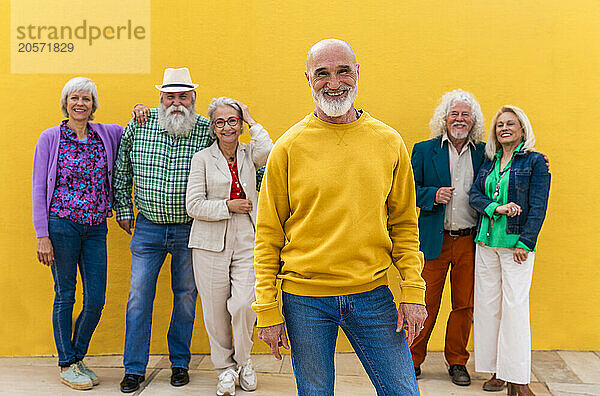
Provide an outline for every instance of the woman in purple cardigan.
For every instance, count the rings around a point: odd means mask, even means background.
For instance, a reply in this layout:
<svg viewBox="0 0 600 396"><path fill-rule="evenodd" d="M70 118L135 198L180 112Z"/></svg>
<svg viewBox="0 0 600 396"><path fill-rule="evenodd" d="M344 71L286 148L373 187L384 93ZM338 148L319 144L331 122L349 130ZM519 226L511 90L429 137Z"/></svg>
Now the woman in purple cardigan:
<svg viewBox="0 0 600 396"><path fill-rule="evenodd" d="M33 168L33 223L37 237L37 257L40 262L50 267L54 280L53 329L59 360L61 382L75 389L89 389L99 383L98 377L83 362L92 335L99 321L104 304L107 277L106 218L112 216L112 170L123 129L120 125L93 123L89 122L98 106L96 85L89 78L77 77L67 82L63 89L60 103L66 119L59 125L43 131L36 145ZM73 327L72 318L78 266L83 286L83 308Z"/></svg>

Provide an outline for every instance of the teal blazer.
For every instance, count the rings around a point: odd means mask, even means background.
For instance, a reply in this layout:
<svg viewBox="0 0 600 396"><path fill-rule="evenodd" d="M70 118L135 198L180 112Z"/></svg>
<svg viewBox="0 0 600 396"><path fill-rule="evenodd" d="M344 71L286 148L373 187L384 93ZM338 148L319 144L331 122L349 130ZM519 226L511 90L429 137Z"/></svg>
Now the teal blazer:
<svg viewBox="0 0 600 396"><path fill-rule="evenodd" d="M415 144L412 151L411 161L414 175L416 191L416 201L420 211L418 222L419 228L420 250L424 253L425 259L435 259L439 257L442 249L445 209L445 205L434 204L437 190L441 187L451 187L451 179L449 165L448 141L442 147L441 136ZM475 149L471 149L471 156L473 164L473 174L475 179L483 162L485 143L479 142Z"/></svg>

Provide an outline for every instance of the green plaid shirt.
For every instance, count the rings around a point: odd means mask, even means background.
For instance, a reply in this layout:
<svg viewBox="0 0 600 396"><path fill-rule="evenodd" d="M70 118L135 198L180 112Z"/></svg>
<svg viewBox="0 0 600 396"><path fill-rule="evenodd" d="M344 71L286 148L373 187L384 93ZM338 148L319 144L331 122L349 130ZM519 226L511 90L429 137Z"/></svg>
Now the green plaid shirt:
<svg viewBox="0 0 600 396"><path fill-rule="evenodd" d="M213 141L208 132L209 120L199 114L193 130L183 137L172 137L159 126L157 109L151 109L151 114L146 123L140 126L133 118L124 130L114 168L114 208L117 220L134 219L132 196L133 180L135 180L134 199L136 208L149 220L157 224L186 223L193 220L186 214L185 195L192 156L197 152L211 145Z"/></svg>

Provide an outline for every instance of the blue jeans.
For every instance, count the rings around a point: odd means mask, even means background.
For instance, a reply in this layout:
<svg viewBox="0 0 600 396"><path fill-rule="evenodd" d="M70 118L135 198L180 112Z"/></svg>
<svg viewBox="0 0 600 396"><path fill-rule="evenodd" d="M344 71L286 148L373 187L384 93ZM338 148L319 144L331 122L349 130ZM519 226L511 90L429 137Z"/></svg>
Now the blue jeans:
<svg viewBox="0 0 600 396"><path fill-rule="evenodd" d="M90 341L100 319L105 300L107 272L107 254L106 241L107 229L106 222L93 226L80 224L66 219L49 216L49 235L54 251L54 264L50 267L54 280L55 297L53 307L53 326L54 336L59 358L59 366L66 367L83 359L87 352ZM72 325L72 316L76 290L77 272L78 266L81 275L83 290L83 308L76 320L74 329Z"/></svg>
<svg viewBox="0 0 600 396"><path fill-rule="evenodd" d="M406 343L404 330L400 333L396 333L397 317L397 309L391 292L387 286L381 286L371 291L348 295L325 297L308 297L283 293L283 310L291 348L292 363L299 396L333 395L335 378L334 361L335 346L339 327L344 331L376 389L378 395L419 395L410 351Z"/></svg>
<svg viewBox="0 0 600 396"><path fill-rule="evenodd" d="M197 293L194 280L191 251L187 246L191 224L157 224L150 221L142 215L138 214L130 248L132 253L131 282L127 306L125 343L123 360L126 374L144 375L149 357L153 304L156 292L156 285L158 276L167 254L171 253L171 285L173 293L173 307L169 330L167 336L169 355L172 367L188 368L191 356L190 347L194 321Z"/></svg>

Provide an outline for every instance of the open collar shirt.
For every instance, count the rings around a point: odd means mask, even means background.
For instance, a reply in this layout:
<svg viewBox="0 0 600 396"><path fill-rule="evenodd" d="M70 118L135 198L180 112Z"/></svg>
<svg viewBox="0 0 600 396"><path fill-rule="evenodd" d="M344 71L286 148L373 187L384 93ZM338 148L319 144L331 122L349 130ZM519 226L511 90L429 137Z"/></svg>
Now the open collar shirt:
<svg viewBox="0 0 600 396"><path fill-rule="evenodd" d="M139 125L133 118L124 130L115 167L114 178L115 208L117 220L133 219L134 215L131 195L134 181L135 181L134 200L137 210L149 220L158 224L189 223L192 219L187 215L185 203L186 190L192 156L197 152L211 145L213 140L209 135L209 120L199 114L193 129L183 136L175 137L167 133L158 122L158 109L151 109L151 114L145 125Z"/></svg>
<svg viewBox="0 0 600 396"><path fill-rule="evenodd" d="M451 186L455 188L450 201L445 207L444 230L458 230L468 228L474 228L477 224L478 216L476 211L469 204L469 192L473 183L474 175L473 164L471 154L471 149L475 149L475 145L473 141L469 139L467 143L463 145L460 154L450 141L447 134L443 134L441 142L442 147L446 144L449 154L449 164L451 180Z"/></svg>
<svg viewBox="0 0 600 396"><path fill-rule="evenodd" d="M500 169L503 150L501 149L496 152L493 166L491 171L485 179L485 192L486 196L494 201L488 205L485 209L487 216L481 216L481 225L478 233L475 239L476 244L480 242L491 247L521 248L529 252L532 250L519 239L521 234L509 234L507 231L507 216L498 214L494 211L498 206L508 204L509 182L510 171L515 153L519 152L522 148L524 143L520 143L514 151L509 162L505 165L504 169ZM497 197L493 196L497 191Z"/></svg>

